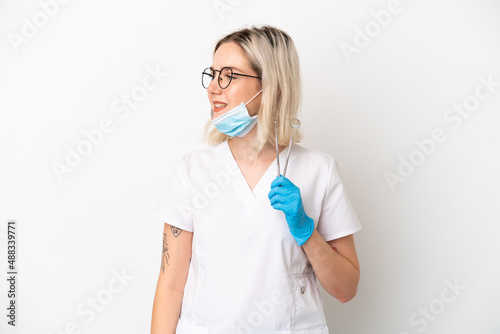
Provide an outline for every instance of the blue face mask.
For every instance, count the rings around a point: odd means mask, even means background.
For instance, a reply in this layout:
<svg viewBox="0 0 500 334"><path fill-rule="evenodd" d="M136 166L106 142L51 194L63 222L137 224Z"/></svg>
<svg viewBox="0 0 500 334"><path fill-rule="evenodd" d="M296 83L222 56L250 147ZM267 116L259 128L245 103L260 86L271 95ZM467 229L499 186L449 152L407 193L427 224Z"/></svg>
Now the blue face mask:
<svg viewBox="0 0 500 334"><path fill-rule="evenodd" d="M241 137L245 136L256 124L258 115L251 117L249 115L246 105L252 101L256 96L262 92L261 89L251 100L246 103L241 102L241 104L234 108L228 111L222 115L212 120L212 122L217 129L221 132L226 134L232 137L236 136ZM212 118L213 116L213 110L212 112Z"/></svg>

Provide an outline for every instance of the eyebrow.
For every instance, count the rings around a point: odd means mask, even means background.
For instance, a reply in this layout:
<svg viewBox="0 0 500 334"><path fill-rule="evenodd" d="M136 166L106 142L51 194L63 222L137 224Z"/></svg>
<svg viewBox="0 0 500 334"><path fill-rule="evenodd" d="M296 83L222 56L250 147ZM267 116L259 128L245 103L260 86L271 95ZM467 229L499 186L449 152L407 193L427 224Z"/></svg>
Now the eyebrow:
<svg viewBox="0 0 500 334"><path fill-rule="evenodd" d="M240 72L246 72L236 67L232 66L222 66L224 67L228 67L234 70L236 70ZM213 70L215 69L211 66L210 69Z"/></svg>

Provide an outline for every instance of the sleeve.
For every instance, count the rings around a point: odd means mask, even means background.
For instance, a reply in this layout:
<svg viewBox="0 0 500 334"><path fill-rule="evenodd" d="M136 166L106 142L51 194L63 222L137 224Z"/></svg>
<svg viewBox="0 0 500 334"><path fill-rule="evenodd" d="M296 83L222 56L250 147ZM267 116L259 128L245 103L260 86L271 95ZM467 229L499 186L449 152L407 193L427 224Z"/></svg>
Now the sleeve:
<svg viewBox="0 0 500 334"><path fill-rule="evenodd" d="M317 229L326 241L328 241L352 234L360 230L361 226L359 219L345 191L342 183L339 169L335 160L332 158L329 168L328 183L326 193L322 203L320 215L318 221Z"/></svg>
<svg viewBox="0 0 500 334"><path fill-rule="evenodd" d="M193 217L193 212L190 199L190 182L187 171L185 158L183 158L177 165L171 177L166 186L154 212L154 216L164 222L179 228L190 232L194 232Z"/></svg>

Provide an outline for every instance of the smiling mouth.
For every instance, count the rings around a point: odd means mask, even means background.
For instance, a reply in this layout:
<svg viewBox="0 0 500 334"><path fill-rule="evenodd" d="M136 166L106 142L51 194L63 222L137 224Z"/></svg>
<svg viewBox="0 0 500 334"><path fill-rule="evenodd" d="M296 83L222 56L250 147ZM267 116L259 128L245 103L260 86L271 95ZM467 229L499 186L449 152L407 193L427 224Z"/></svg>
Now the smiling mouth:
<svg viewBox="0 0 500 334"><path fill-rule="evenodd" d="M227 105L228 104L221 104L218 103L214 104L214 110L212 111L216 112L219 112L223 110Z"/></svg>
<svg viewBox="0 0 500 334"><path fill-rule="evenodd" d="M228 105L224 103L214 103L214 106L217 108L223 108Z"/></svg>

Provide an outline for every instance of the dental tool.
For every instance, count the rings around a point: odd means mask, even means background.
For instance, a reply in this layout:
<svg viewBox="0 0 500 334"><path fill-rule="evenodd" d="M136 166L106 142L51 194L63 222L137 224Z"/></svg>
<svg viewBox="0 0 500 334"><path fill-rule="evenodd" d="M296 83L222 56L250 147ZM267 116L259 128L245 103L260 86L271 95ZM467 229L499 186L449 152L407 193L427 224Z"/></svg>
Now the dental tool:
<svg viewBox="0 0 500 334"><path fill-rule="evenodd" d="M293 128L292 133L292 134L289 145L288 152L285 163L285 167L284 170L283 175L285 178L288 163L292 147L293 140L293 136L296 128L297 129L300 128L301 124L299 120L297 119L292 119L290 122L290 126Z"/></svg>
<svg viewBox="0 0 500 334"><path fill-rule="evenodd" d="M277 128L276 123L277 122L275 118L275 134L276 150L277 160L276 158L277 164L277 173L278 177L281 176L280 173L279 153L278 140Z"/></svg>

